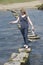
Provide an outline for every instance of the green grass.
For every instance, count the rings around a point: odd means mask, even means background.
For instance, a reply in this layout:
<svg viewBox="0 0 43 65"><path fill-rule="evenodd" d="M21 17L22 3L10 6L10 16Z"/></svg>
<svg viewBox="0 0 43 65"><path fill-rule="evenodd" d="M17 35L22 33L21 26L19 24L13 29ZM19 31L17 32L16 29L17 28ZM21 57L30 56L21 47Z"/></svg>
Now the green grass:
<svg viewBox="0 0 43 65"><path fill-rule="evenodd" d="M0 0L0 4L4 4L15 3L25 2L34 1L32 0Z"/></svg>

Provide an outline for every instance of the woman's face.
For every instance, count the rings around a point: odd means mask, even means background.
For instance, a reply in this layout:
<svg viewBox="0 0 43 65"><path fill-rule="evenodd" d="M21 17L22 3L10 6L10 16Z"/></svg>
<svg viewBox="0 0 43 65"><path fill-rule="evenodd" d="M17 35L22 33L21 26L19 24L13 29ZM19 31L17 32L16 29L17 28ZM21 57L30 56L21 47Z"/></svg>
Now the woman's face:
<svg viewBox="0 0 43 65"><path fill-rule="evenodd" d="M26 15L26 12L21 12L21 15Z"/></svg>

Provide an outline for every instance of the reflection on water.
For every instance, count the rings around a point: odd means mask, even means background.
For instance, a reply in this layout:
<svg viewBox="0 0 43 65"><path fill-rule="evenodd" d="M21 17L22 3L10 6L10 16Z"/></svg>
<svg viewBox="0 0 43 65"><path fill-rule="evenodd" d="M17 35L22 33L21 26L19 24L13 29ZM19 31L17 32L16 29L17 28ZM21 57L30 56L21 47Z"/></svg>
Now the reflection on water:
<svg viewBox="0 0 43 65"><path fill-rule="evenodd" d="M9 58L11 54L11 53L16 52L17 52L18 48L21 47L22 47L23 43L24 43L23 38L16 24L9 24L10 21L15 20L16 20L16 18L12 16L12 13L8 11L9 12L6 12L0 11L0 65L1 65L6 62ZM35 29L35 33L39 35L41 37L40 40L35 41L37 42L30 42L29 45L30 45L32 49L32 53L31 51L30 56L27 64L25 65L43 65L43 11L39 11L41 10L37 11L39 10L27 9L27 15L28 13L30 17L32 22L33 22Z"/></svg>

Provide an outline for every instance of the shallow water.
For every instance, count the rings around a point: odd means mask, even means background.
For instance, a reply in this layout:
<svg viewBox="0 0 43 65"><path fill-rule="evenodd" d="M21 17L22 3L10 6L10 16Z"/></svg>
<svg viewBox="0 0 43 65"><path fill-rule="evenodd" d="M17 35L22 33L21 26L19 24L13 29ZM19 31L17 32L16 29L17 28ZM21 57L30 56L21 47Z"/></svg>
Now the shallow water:
<svg viewBox="0 0 43 65"><path fill-rule="evenodd" d="M17 51L20 46L21 48L24 42L21 34L17 26L17 24L9 24L10 21L15 20L17 19L12 15L12 13L8 11L5 12L1 11L0 12L0 65L3 65L7 60L8 62L8 60L11 55L11 53L16 52L17 52ZM27 13L30 17L32 22L33 22L35 29L35 33L39 35L40 36L40 40L38 40L34 42L30 42L29 45L30 45L32 49L32 53L31 51L29 59L30 64L28 65L43 65L43 11L31 9L27 9Z"/></svg>

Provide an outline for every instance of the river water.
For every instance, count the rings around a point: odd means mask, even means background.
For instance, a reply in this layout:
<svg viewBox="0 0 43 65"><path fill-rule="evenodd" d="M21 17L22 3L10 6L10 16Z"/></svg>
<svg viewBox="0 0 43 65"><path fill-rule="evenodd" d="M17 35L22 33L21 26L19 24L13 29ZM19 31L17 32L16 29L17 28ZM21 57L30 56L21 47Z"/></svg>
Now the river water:
<svg viewBox="0 0 43 65"><path fill-rule="evenodd" d="M21 33L18 28L17 25L18 24L9 24L10 21L16 20L16 19L12 14L12 13L8 11L3 11L5 12L1 11L0 12L0 65L2 65L6 62L7 62L11 55L11 53L16 52L17 52L17 51L20 46L21 48L24 42L21 34ZM29 42L30 47L31 45L32 50L30 54L29 60L30 64L28 65L43 65L43 11L39 10L31 9L27 9L27 13L30 17L30 18L34 25L35 29L35 33L39 35L40 36L40 40L38 40L34 42Z"/></svg>

